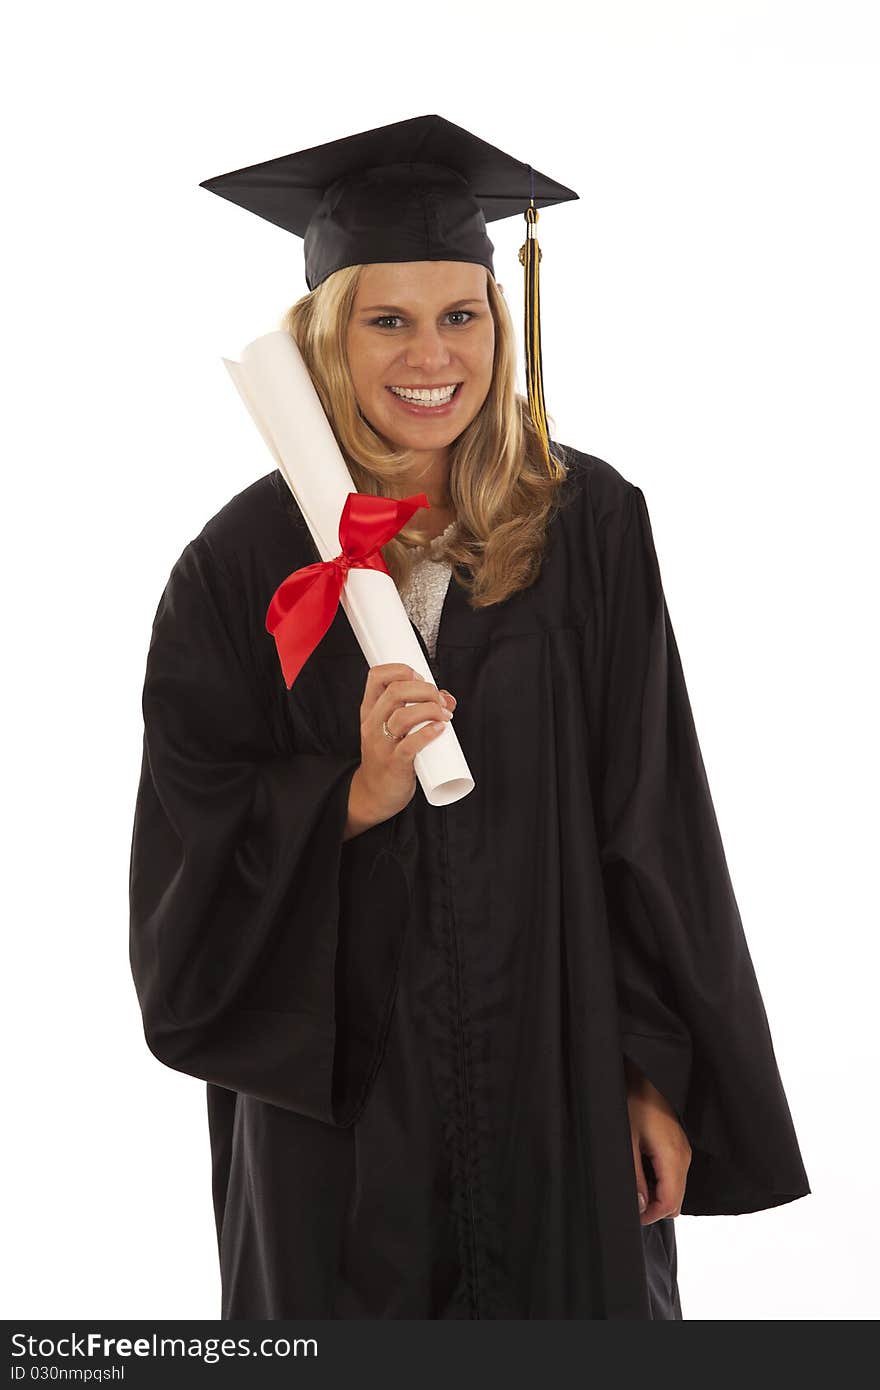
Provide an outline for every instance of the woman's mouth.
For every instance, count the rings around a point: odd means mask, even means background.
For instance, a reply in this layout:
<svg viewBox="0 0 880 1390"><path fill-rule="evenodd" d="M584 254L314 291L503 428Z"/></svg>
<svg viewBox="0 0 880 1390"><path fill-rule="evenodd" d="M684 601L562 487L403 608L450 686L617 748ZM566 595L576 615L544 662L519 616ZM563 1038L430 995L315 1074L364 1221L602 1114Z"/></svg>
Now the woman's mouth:
<svg viewBox="0 0 880 1390"><path fill-rule="evenodd" d="M454 410L459 396L462 383L450 383L453 387L451 395L447 387L420 390L415 387L405 395L398 393L408 389L403 387L394 389L389 386L385 388L398 406L412 416L447 416Z"/></svg>

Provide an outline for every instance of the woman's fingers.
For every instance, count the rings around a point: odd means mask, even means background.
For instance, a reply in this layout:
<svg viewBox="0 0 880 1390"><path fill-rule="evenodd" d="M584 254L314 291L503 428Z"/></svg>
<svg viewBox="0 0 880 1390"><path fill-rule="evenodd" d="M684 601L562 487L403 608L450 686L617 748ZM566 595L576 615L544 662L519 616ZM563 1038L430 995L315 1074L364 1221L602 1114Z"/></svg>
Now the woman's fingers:
<svg viewBox="0 0 880 1390"><path fill-rule="evenodd" d="M388 728L401 740L416 726L426 720L448 722L457 702L449 692L441 691L432 683L412 673L411 668L393 663L370 668L362 709L362 724L370 715L378 722L385 721Z"/></svg>
<svg viewBox="0 0 880 1390"><path fill-rule="evenodd" d="M384 718L389 730L400 740L427 720L444 724L451 721L454 712L441 701L438 691L424 684L420 689L414 689L403 703L399 695L395 695L389 709L384 696L376 705L376 719ZM391 688L397 691L397 685Z"/></svg>
<svg viewBox="0 0 880 1390"><path fill-rule="evenodd" d="M365 685L361 711L362 719L371 713L388 688L395 682L413 682L416 678L415 674L409 666L399 663L384 663L369 668Z"/></svg>
<svg viewBox="0 0 880 1390"><path fill-rule="evenodd" d="M637 1137L631 1132L634 1165L636 1181L637 1200L640 1213L645 1213L648 1203L648 1184L642 1161L639 1143Z"/></svg>
<svg viewBox="0 0 880 1390"><path fill-rule="evenodd" d="M641 1223L645 1225L664 1218L680 1215L692 1153L688 1137L669 1101L644 1074L625 1058L627 1102L637 1177L644 1172L642 1154L649 1158L655 1182L647 1186L648 1203L641 1215Z"/></svg>
<svg viewBox="0 0 880 1390"><path fill-rule="evenodd" d="M647 1224L669 1216L675 1217L679 1215L684 1197L689 1161L689 1153L671 1139L669 1143L656 1145L649 1154L656 1181L653 1192L648 1188L648 1205L641 1217L641 1224Z"/></svg>
<svg viewBox="0 0 880 1390"><path fill-rule="evenodd" d="M369 807L371 823L381 823L405 808L412 799L416 784L414 762L419 752L442 734L452 716L455 699L441 700L441 692L429 681L421 677L409 666L399 663L383 663L369 668L360 707L361 760L355 774L361 807Z"/></svg>

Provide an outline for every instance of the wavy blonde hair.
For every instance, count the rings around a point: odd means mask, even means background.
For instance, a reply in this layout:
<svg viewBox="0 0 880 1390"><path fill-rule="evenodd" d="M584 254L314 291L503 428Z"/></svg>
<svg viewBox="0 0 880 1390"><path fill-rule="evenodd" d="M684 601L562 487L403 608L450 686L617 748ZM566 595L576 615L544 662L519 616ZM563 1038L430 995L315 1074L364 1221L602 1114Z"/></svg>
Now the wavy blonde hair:
<svg viewBox="0 0 880 1390"><path fill-rule="evenodd" d="M516 389L517 350L511 314L492 274L487 270L487 295L495 326L493 377L487 397L476 417L449 446L449 503L459 523L439 552L452 567L455 580L468 591L473 609L493 605L530 586L538 576L545 549L548 523L558 506L567 468L560 445L553 446L564 476L551 479L544 463L540 436L529 413L527 400ZM362 268L356 264L334 272L286 311L279 326L291 334L306 364L358 492L395 497L408 495L399 478L417 462L409 449L394 449L365 419L358 406L348 365L346 337ZM381 551L398 588L406 582L416 559L415 548L430 539L416 515Z"/></svg>

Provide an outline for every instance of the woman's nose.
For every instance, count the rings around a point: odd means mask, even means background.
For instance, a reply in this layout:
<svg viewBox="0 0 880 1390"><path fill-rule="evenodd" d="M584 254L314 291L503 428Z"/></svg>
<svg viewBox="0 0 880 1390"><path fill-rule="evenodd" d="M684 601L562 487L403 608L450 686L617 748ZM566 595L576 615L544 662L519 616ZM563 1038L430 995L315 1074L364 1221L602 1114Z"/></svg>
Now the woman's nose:
<svg viewBox="0 0 880 1390"><path fill-rule="evenodd" d="M407 365L414 368L427 364L439 364L450 360L449 352L437 330L428 328L417 332L409 344L406 355Z"/></svg>

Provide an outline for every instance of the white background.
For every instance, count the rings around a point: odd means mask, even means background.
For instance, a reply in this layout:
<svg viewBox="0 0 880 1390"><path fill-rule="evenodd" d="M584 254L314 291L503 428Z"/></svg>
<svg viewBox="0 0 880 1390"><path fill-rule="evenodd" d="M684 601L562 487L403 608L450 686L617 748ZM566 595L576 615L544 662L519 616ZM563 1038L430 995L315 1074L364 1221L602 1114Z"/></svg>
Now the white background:
<svg viewBox="0 0 880 1390"><path fill-rule="evenodd" d="M581 199L540 214L545 390L556 439L604 458L644 489L722 834L813 1194L788 1206L746 1216L678 1219L681 1302L686 1319L863 1319L876 1317L876 837L876 618L878 410L878 38L876 6L845 0L663 0L418 7L213 3L30 5L5 22L4 129L4 798L5 1317L217 1318L219 1293L203 1083L162 1067L147 1051L128 965L127 874L141 739L140 692L152 618L173 560L219 506L274 465L220 362L265 331L305 289L301 241L197 187L208 176L412 115L438 112L578 191ZM492 224L496 269L520 327L522 218Z"/></svg>

